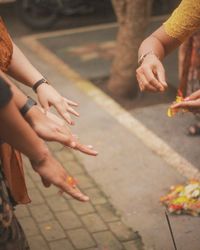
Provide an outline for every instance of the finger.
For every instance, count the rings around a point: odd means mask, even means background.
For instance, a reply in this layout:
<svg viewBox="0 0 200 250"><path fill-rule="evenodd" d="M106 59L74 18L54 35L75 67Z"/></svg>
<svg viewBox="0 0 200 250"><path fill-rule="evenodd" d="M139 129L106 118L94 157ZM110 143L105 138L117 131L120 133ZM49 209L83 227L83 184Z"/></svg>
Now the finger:
<svg viewBox="0 0 200 250"><path fill-rule="evenodd" d="M143 92L145 88L144 87L142 82L138 79L137 78L139 86L141 92Z"/></svg>
<svg viewBox="0 0 200 250"><path fill-rule="evenodd" d="M64 97L63 96L64 99L69 105L74 106L78 106L78 104L77 103L70 100Z"/></svg>
<svg viewBox="0 0 200 250"><path fill-rule="evenodd" d="M198 99L200 96L200 91L199 90L193 93L189 96L184 99L185 101L194 100Z"/></svg>
<svg viewBox="0 0 200 250"><path fill-rule="evenodd" d="M85 201L89 201L89 197L85 195L75 186L76 187L71 187L71 186L67 184L66 179L64 180L59 184L59 188L64 192L65 192L77 200L85 202Z"/></svg>
<svg viewBox="0 0 200 250"><path fill-rule="evenodd" d="M143 75L140 76L143 83L143 90L149 90L147 91L157 92L157 90L154 86L149 84L145 76Z"/></svg>
<svg viewBox="0 0 200 250"><path fill-rule="evenodd" d="M144 91L145 90L145 86L149 84L148 83L144 75L143 74L139 74L138 73L137 78L139 85L140 91Z"/></svg>
<svg viewBox="0 0 200 250"><path fill-rule="evenodd" d="M66 110L66 108L64 104L62 103L58 103L60 104L55 104L55 107L57 111L66 122L71 125L74 125L74 123L71 118L69 114Z"/></svg>
<svg viewBox="0 0 200 250"><path fill-rule="evenodd" d="M146 73L145 76L148 82L148 85L150 85L156 88L158 92L159 91L164 91L165 89L161 83L156 79L155 75L152 71L151 69L147 68L145 72ZM157 72L155 72L156 74L157 76Z"/></svg>
<svg viewBox="0 0 200 250"><path fill-rule="evenodd" d="M64 145L65 146L73 148L76 148L77 144L75 140L76 139L72 137L74 136L71 136L64 134L61 132L57 131L57 133L55 133L54 138L54 140Z"/></svg>
<svg viewBox="0 0 200 250"><path fill-rule="evenodd" d="M168 85L166 82L165 71L162 65L161 66L157 68L157 76L159 81L163 86L165 89L169 86Z"/></svg>
<svg viewBox="0 0 200 250"><path fill-rule="evenodd" d="M85 154L93 156L97 156L98 154L98 152L89 147L78 142L76 142L76 148L75 146L76 150L77 150Z"/></svg>
<svg viewBox="0 0 200 250"><path fill-rule="evenodd" d="M146 87L145 85L145 89L151 92L157 92L158 91L155 87L151 85L147 85Z"/></svg>
<svg viewBox="0 0 200 250"><path fill-rule="evenodd" d="M181 103L175 103L171 105L171 108L184 108L185 107L185 103L183 102L179 102Z"/></svg>
<svg viewBox="0 0 200 250"><path fill-rule="evenodd" d="M200 108L200 101L183 101L185 102L176 103L172 105L172 108Z"/></svg>
<svg viewBox="0 0 200 250"><path fill-rule="evenodd" d="M155 92L157 92L157 89L153 86L149 85L149 84L146 78L143 74L138 75L137 77L139 84L140 86L141 84L140 90L141 88L141 91L147 90Z"/></svg>
<svg viewBox="0 0 200 250"><path fill-rule="evenodd" d="M67 111L74 115L78 117L80 116L78 112L77 112L66 103L66 107Z"/></svg>

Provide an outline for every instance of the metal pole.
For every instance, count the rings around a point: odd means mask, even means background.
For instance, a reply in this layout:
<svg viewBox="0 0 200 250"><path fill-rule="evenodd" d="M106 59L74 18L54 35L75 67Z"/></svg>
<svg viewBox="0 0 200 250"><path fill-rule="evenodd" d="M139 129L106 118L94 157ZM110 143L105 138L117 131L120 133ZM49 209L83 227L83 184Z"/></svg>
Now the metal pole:
<svg viewBox="0 0 200 250"><path fill-rule="evenodd" d="M165 214L167 221L168 225L172 239L174 247L175 250L177 250L177 248L173 233L169 218L167 213L165 210Z"/></svg>

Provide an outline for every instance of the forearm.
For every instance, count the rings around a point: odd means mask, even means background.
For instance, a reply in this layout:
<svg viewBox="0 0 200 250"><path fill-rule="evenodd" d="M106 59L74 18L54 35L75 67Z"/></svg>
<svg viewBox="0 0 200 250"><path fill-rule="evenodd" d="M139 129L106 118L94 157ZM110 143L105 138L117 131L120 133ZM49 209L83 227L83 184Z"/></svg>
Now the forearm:
<svg viewBox="0 0 200 250"><path fill-rule="evenodd" d="M21 90L17 88L13 82L1 71L0 72L0 77L9 85L10 85L11 90L13 94L13 99L18 109L20 109L26 102L27 101L27 97Z"/></svg>
<svg viewBox="0 0 200 250"><path fill-rule="evenodd" d="M143 41L139 49L138 54L138 58L139 58L143 55L148 54L146 53L152 52L154 54L161 60L165 57L166 54L165 49L161 42L155 37L152 35Z"/></svg>
<svg viewBox="0 0 200 250"><path fill-rule="evenodd" d="M138 56L140 57L145 54L150 52L151 51L161 60L180 45L180 42L172 37L168 36L165 31L163 27L162 26L159 28L146 39L143 41L139 49Z"/></svg>
<svg viewBox="0 0 200 250"><path fill-rule="evenodd" d="M32 87L34 84L35 83L42 78L43 78L42 74L34 67L22 52L13 42L13 54L12 58L11 63L8 70L8 74L13 77L13 78L26 85Z"/></svg>
<svg viewBox="0 0 200 250"><path fill-rule="evenodd" d="M31 128L28 124L23 118L19 112L18 109L12 99L7 105L2 108L0 108L0 138L14 147L24 154L31 160L37 162L39 162L45 159L46 155L48 154L48 150L44 143L36 134Z"/></svg>

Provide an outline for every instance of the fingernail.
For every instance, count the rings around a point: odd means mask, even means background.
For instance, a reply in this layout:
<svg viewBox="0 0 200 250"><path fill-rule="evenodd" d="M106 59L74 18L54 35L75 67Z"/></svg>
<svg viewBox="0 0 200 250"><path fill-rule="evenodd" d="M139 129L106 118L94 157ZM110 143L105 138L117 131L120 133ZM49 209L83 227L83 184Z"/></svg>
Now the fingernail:
<svg viewBox="0 0 200 250"><path fill-rule="evenodd" d="M84 196L82 197L84 201L89 201L90 200L88 196Z"/></svg>
<svg viewBox="0 0 200 250"><path fill-rule="evenodd" d="M188 97L184 98L184 101L189 101L190 99L191 98Z"/></svg>

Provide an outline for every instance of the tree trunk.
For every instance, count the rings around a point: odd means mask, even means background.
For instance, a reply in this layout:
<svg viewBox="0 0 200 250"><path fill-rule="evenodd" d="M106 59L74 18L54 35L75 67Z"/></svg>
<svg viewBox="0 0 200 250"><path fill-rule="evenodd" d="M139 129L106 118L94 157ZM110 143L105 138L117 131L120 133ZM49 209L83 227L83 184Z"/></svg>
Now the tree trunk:
<svg viewBox="0 0 200 250"><path fill-rule="evenodd" d="M112 0L119 26L119 29L117 37L116 54L112 66L111 71L111 75L108 84L108 88L114 95L119 96L128 97L132 97L137 94L137 86L135 76L135 71L137 67L137 61L138 49L141 42L144 37L144 32L150 15L150 11L152 2L151 0Z"/></svg>

